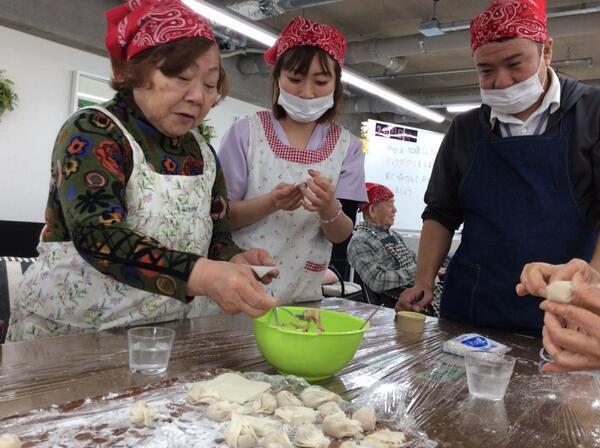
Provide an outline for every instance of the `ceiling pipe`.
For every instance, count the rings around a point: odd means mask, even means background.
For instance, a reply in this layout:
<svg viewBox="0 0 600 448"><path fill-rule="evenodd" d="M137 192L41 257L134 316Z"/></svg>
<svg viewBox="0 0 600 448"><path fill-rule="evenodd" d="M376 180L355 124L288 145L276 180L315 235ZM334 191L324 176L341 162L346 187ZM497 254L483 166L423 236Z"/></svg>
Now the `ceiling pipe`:
<svg viewBox="0 0 600 448"><path fill-rule="evenodd" d="M383 60L395 57L469 48L470 36L467 30L446 33L441 36L426 38L419 34L409 35L383 39L374 39L365 41L349 43L345 57L346 64L356 64L362 62L374 62L374 59ZM596 33L600 22L600 12L582 13L583 9L575 9L572 14L549 19L548 24L550 37L558 37Z"/></svg>
<svg viewBox="0 0 600 448"><path fill-rule="evenodd" d="M226 2L225 6L229 9L238 13L254 21L281 15L294 10L319 6L326 4L339 2L341 0L234 0Z"/></svg>
<svg viewBox="0 0 600 448"><path fill-rule="evenodd" d="M477 72L476 68L469 68L449 70L445 70L425 72L420 72L406 73L394 75L374 76L369 78L378 81L385 80L391 80L411 78L435 76L452 75L456 75ZM587 58L574 58L552 61L551 66L556 67L560 67L580 65L585 65L588 67L593 67L593 58L589 57Z"/></svg>

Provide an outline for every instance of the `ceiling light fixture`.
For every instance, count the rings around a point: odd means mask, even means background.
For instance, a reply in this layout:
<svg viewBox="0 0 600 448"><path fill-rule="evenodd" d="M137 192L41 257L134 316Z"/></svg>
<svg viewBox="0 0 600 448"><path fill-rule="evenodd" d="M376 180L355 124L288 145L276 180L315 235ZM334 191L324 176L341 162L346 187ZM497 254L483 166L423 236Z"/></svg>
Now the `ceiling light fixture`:
<svg viewBox="0 0 600 448"><path fill-rule="evenodd" d="M203 0L182 0L185 4L201 15L214 22L220 25L242 34L264 45L269 47L273 45L277 39L276 35L257 26L235 15L225 11ZM412 101L398 94L392 90L380 84L373 82L351 70L344 68L342 72L342 80L348 84L399 106L409 111L426 118L439 123L445 120L444 116Z"/></svg>
<svg viewBox="0 0 600 448"><path fill-rule="evenodd" d="M446 106L446 110L450 113L458 113L465 112L472 109L480 107L480 104L477 104L473 103L471 104L454 104Z"/></svg>

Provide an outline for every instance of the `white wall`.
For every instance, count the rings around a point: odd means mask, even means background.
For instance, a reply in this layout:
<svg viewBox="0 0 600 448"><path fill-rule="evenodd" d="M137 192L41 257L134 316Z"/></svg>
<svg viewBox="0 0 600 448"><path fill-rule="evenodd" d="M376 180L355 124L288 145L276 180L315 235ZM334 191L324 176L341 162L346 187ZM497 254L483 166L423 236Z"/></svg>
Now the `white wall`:
<svg viewBox="0 0 600 448"><path fill-rule="evenodd" d="M15 90L19 97L18 105L14 111L5 113L0 124L0 220L43 222L50 175L50 157L57 133L70 111L73 72L77 70L110 79L110 64L108 59L0 26L0 69L6 70L5 75L15 83ZM213 109L208 117L218 136L211 143L217 149L224 133L237 118L254 112L260 109L251 104L228 97L224 102Z"/></svg>
<svg viewBox="0 0 600 448"><path fill-rule="evenodd" d="M236 120L242 117L250 115L262 109L252 104L229 97L226 97L224 100L210 111L207 117L209 125L214 127L217 135L211 142L211 144L218 152L221 139L224 134Z"/></svg>
<svg viewBox="0 0 600 448"><path fill-rule="evenodd" d="M74 69L109 77L110 71L109 59L77 50L20 32L0 26L0 69L6 70L5 75L15 83L15 90L20 99L14 112L5 112L0 123L0 220L42 222L50 177L50 156L58 130L69 113L72 77Z"/></svg>

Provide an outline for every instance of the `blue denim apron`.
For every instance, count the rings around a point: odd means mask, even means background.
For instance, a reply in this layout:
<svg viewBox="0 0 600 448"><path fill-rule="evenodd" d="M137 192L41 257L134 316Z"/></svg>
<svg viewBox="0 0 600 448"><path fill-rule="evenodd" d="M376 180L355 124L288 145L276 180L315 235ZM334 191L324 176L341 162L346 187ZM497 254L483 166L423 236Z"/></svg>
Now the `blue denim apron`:
<svg viewBox="0 0 600 448"><path fill-rule="evenodd" d="M449 266L441 302L441 317L476 325L528 330L540 330L543 325L543 313L538 307L540 298L517 296L515 290L525 263L540 261L554 264L566 262L575 257L589 261L593 254L597 236L586 224L575 200L568 168L568 146L572 123L572 113L568 113L561 121L559 136L536 135L498 138L477 126L475 150L472 162L460 185L459 197L464 213L464 225L461 243Z"/></svg>

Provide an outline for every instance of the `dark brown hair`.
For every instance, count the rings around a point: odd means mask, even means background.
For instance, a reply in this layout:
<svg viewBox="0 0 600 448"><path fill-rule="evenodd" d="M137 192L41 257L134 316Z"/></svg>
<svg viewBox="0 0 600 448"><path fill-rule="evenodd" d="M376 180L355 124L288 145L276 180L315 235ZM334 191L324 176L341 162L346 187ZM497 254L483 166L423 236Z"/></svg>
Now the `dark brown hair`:
<svg viewBox="0 0 600 448"><path fill-rule="evenodd" d="M273 114L278 119L283 119L286 115L286 111L277 102L279 95L279 78L283 69L288 70L306 76L310 68L314 56L317 55L322 71L328 75L335 76L334 105L323 115L316 121L320 123L333 120L337 113L338 108L343 96L343 86L341 80L341 66L329 54L320 48L315 46L298 46L289 50L278 59L273 69L271 76L271 103ZM331 72L331 62L332 60L334 67L334 73Z"/></svg>
<svg viewBox="0 0 600 448"><path fill-rule="evenodd" d="M166 77L175 77L190 67L197 58L207 52L215 43L210 40L199 37L181 39L153 47L138 53L129 62L119 61L111 58L113 73L111 85L115 90L125 95L131 95L134 88L138 88L145 85L152 70L158 68ZM219 102L227 95L229 88L227 76L220 60L219 62L219 79L217 85L217 91L220 96Z"/></svg>

